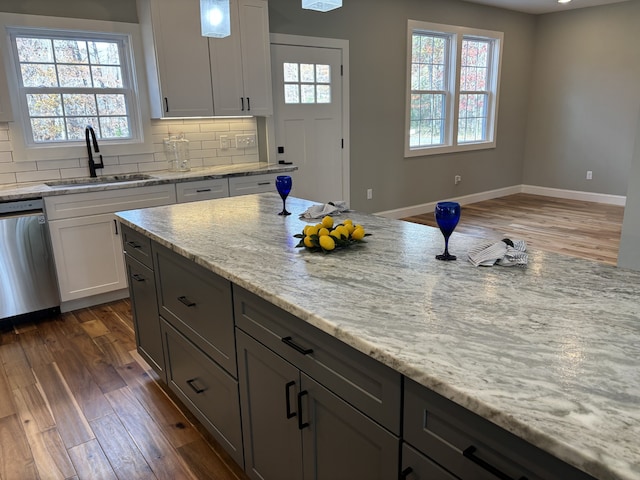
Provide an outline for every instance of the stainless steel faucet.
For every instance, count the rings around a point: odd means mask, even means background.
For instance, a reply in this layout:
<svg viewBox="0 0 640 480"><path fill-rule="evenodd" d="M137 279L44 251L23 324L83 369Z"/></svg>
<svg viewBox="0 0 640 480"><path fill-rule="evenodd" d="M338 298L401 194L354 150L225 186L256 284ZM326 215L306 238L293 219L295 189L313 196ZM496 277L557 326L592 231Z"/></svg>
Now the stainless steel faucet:
<svg viewBox="0 0 640 480"><path fill-rule="evenodd" d="M97 177L96 168L104 168L102 154L99 155L100 159L99 163L93 161L93 153L99 153L99 148L96 136L93 128L90 125L85 128L85 136L87 148L88 156L88 161L90 172L90 177L94 178ZM93 142L93 150L91 144Z"/></svg>

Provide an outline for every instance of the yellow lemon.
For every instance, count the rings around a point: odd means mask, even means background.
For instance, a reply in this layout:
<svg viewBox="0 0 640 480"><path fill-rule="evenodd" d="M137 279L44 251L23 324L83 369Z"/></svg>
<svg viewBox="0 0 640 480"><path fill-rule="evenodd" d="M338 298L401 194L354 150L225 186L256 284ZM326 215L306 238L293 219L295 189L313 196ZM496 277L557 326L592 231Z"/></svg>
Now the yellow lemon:
<svg viewBox="0 0 640 480"><path fill-rule="evenodd" d="M351 223L345 223L344 227L348 230L349 234L352 234L356 227Z"/></svg>
<svg viewBox="0 0 640 480"><path fill-rule="evenodd" d="M329 231L328 229L323 227L318 232L318 236L324 236L329 235Z"/></svg>
<svg viewBox="0 0 640 480"><path fill-rule="evenodd" d="M305 236L304 241L304 245L308 248L312 248L315 246L310 236Z"/></svg>
<svg viewBox="0 0 640 480"><path fill-rule="evenodd" d="M342 223L345 225L351 224L353 223L351 219L345 219Z"/></svg>
<svg viewBox="0 0 640 480"><path fill-rule="evenodd" d="M335 241L332 236L326 235L324 236L319 237L319 242L321 247L325 250L329 251L335 249Z"/></svg>
<svg viewBox="0 0 640 480"><path fill-rule="evenodd" d="M349 237L349 232L348 228L343 225L338 225L334 230L334 232L338 233L341 236Z"/></svg>
<svg viewBox="0 0 640 480"><path fill-rule="evenodd" d="M355 240L359 240L363 239L365 235L365 231L364 228L360 227L356 227L351 235L351 238Z"/></svg>
<svg viewBox="0 0 640 480"><path fill-rule="evenodd" d="M313 225L309 225L305 227L305 232L304 230L305 235L309 236L312 235L317 235L318 233L319 228L317 226Z"/></svg>
<svg viewBox="0 0 640 480"><path fill-rule="evenodd" d="M334 221L332 217L328 215L324 217L323 218L321 222L323 227L329 229L333 227Z"/></svg>

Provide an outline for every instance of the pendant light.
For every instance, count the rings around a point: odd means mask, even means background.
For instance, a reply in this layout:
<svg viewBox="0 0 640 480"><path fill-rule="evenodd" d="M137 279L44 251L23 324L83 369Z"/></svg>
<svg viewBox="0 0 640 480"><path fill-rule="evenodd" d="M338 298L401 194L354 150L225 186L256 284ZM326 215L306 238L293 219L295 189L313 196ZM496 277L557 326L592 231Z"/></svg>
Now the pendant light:
<svg viewBox="0 0 640 480"><path fill-rule="evenodd" d="M202 36L218 38L228 37L231 33L230 22L230 0L200 0L201 31Z"/></svg>
<svg viewBox="0 0 640 480"><path fill-rule="evenodd" d="M316 11L325 12L338 8L342 7L342 0L326 0L322 1L318 0L302 0L302 8Z"/></svg>

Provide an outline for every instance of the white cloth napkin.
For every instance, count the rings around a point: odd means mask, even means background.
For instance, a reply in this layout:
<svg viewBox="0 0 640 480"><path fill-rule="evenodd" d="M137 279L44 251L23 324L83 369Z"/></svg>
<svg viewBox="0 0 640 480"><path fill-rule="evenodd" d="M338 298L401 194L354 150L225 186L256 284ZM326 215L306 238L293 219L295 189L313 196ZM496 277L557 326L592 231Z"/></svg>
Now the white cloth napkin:
<svg viewBox="0 0 640 480"><path fill-rule="evenodd" d="M512 241L508 239L500 241L486 241L472 247L468 253L468 260L475 266L491 266L495 265L506 266L525 266L528 262L528 256L526 252L526 242L523 240L518 240Z"/></svg>
<svg viewBox="0 0 640 480"><path fill-rule="evenodd" d="M340 213L348 211L348 207L345 201L335 201L320 205L314 205L310 207L304 212L300 214L300 218L305 219L315 219L322 218L327 215L339 215Z"/></svg>

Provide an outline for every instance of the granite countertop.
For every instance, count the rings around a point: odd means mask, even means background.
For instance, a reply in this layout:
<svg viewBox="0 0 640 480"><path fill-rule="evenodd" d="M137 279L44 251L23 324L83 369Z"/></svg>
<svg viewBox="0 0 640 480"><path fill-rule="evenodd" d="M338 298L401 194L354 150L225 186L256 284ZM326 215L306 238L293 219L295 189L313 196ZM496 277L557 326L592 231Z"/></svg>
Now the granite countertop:
<svg viewBox="0 0 640 480"><path fill-rule="evenodd" d="M222 178L234 176L244 176L283 172L288 172L298 169L293 165L275 165L262 162L194 168L187 172L180 172L162 171L149 173L147 178L139 180L81 184L64 184L57 186L50 186L43 182L36 182L0 185L0 201L8 201L58 195L120 189L163 184ZM67 179L72 182L77 179Z"/></svg>
<svg viewBox="0 0 640 480"><path fill-rule="evenodd" d="M460 256L456 262L439 262L434 257L444 249L439 229L355 212L346 215L372 233L365 245L329 254L313 253L295 248L298 239L292 237L307 223L296 217L312 203L289 197L286 207L295 214L285 218L277 215L283 204L277 195L268 193L118 213L124 223L298 317L572 465L600 479L640 479L640 274L590 261L539 251L530 251L528 267L475 267L465 260L465 252L479 240L453 233L449 251Z"/></svg>

